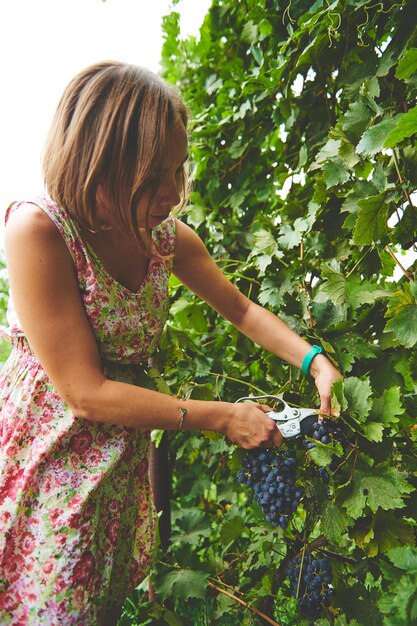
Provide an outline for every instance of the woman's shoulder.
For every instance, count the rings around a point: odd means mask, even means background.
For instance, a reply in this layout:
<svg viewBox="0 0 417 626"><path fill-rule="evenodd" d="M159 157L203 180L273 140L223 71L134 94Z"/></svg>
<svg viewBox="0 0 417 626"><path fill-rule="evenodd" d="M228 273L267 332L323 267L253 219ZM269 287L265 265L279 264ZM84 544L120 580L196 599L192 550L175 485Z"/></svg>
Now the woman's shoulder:
<svg viewBox="0 0 417 626"><path fill-rule="evenodd" d="M45 212L35 200L27 200L23 201L16 201L10 204L6 211L5 218L5 234L16 234L21 236L28 235L38 237L54 237L59 235L54 224Z"/></svg>

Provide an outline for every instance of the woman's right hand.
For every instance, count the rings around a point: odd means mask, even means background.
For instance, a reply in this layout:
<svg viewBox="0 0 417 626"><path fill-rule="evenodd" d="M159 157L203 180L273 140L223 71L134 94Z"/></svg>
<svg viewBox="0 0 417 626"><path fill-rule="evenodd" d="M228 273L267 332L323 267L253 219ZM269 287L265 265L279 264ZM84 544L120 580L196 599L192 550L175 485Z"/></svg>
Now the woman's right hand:
<svg viewBox="0 0 417 626"><path fill-rule="evenodd" d="M245 449L252 449L262 447L269 448L282 445L283 439L282 435L274 421L266 415L272 408L257 403L249 402L243 402L232 405L231 417L228 421L224 430L224 434L233 442Z"/></svg>

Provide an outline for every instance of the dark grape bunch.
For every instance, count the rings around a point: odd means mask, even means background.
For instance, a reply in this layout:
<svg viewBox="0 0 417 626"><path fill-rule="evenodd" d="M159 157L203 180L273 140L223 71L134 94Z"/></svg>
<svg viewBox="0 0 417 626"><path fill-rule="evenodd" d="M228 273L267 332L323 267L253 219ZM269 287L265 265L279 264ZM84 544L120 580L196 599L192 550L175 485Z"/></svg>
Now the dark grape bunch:
<svg viewBox="0 0 417 626"><path fill-rule="evenodd" d="M338 425L333 421L327 418L323 418L322 420L315 423L312 428L312 439L320 442L324 444L335 443L341 442L343 436L343 432L339 425ZM330 477L327 468L321 466L318 470L318 475L325 483L329 483ZM312 449L316 447L315 443L311 439L303 438L303 444L305 449L308 450ZM335 457L330 465L330 470L336 469L338 461L337 457Z"/></svg>
<svg viewBox="0 0 417 626"><path fill-rule="evenodd" d="M307 619L316 619L320 616L324 607L329 606L333 589L331 588L332 574L330 560L326 557L318 559L312 558L310 554L305 554L304 558L300 556L293 558L290 562L287 570L290 583L291 592L294 598L298 598L300 611Z"/></svg>
<svg viewBox="0 0 417 626"><path fill-rule="evenodd" d="M285 530L299 504L303 494L302 490L295 484L296 459L288 451L283 453L268 450L258 449L249 451L242 460L243 469L238 472L237 480L253 490L255 499L262 509L268 522Z"/></svg>

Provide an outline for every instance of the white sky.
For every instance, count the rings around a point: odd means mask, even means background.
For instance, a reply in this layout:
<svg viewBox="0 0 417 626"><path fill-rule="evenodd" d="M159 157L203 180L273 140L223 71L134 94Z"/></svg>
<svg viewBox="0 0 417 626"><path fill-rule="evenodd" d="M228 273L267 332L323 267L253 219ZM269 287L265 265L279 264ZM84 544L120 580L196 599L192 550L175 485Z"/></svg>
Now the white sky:
<svg viewBox="0 0 417 626"><path fill-rule="evenodd" d="M9 203L16 199L28 199L42 191L41 156L44 143L55 108L65 86L83 68L99 60L112 59L135 63L158 72L162 42L161 18L170 12L170 0L59 0L0 0L0 56L2 60L0 120L0 246L2 241L3 215ZM181 36L197 33L212 0L182 0L174 9L181 13Z"/></svg>

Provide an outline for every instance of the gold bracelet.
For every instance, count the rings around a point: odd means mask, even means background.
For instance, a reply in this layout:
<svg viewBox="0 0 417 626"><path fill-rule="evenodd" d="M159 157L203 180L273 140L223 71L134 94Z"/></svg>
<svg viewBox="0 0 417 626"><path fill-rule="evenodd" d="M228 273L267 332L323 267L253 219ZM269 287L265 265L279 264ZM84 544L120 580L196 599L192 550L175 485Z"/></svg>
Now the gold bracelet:
<svg viewBox="0 0 417 626"><path fill-rule="evenodd" d="M185 408L180 407L180 413L181 413L178 426L178 430L181 430L183 426L183 422L185 417L187 413L187 409Z"/></svg>

